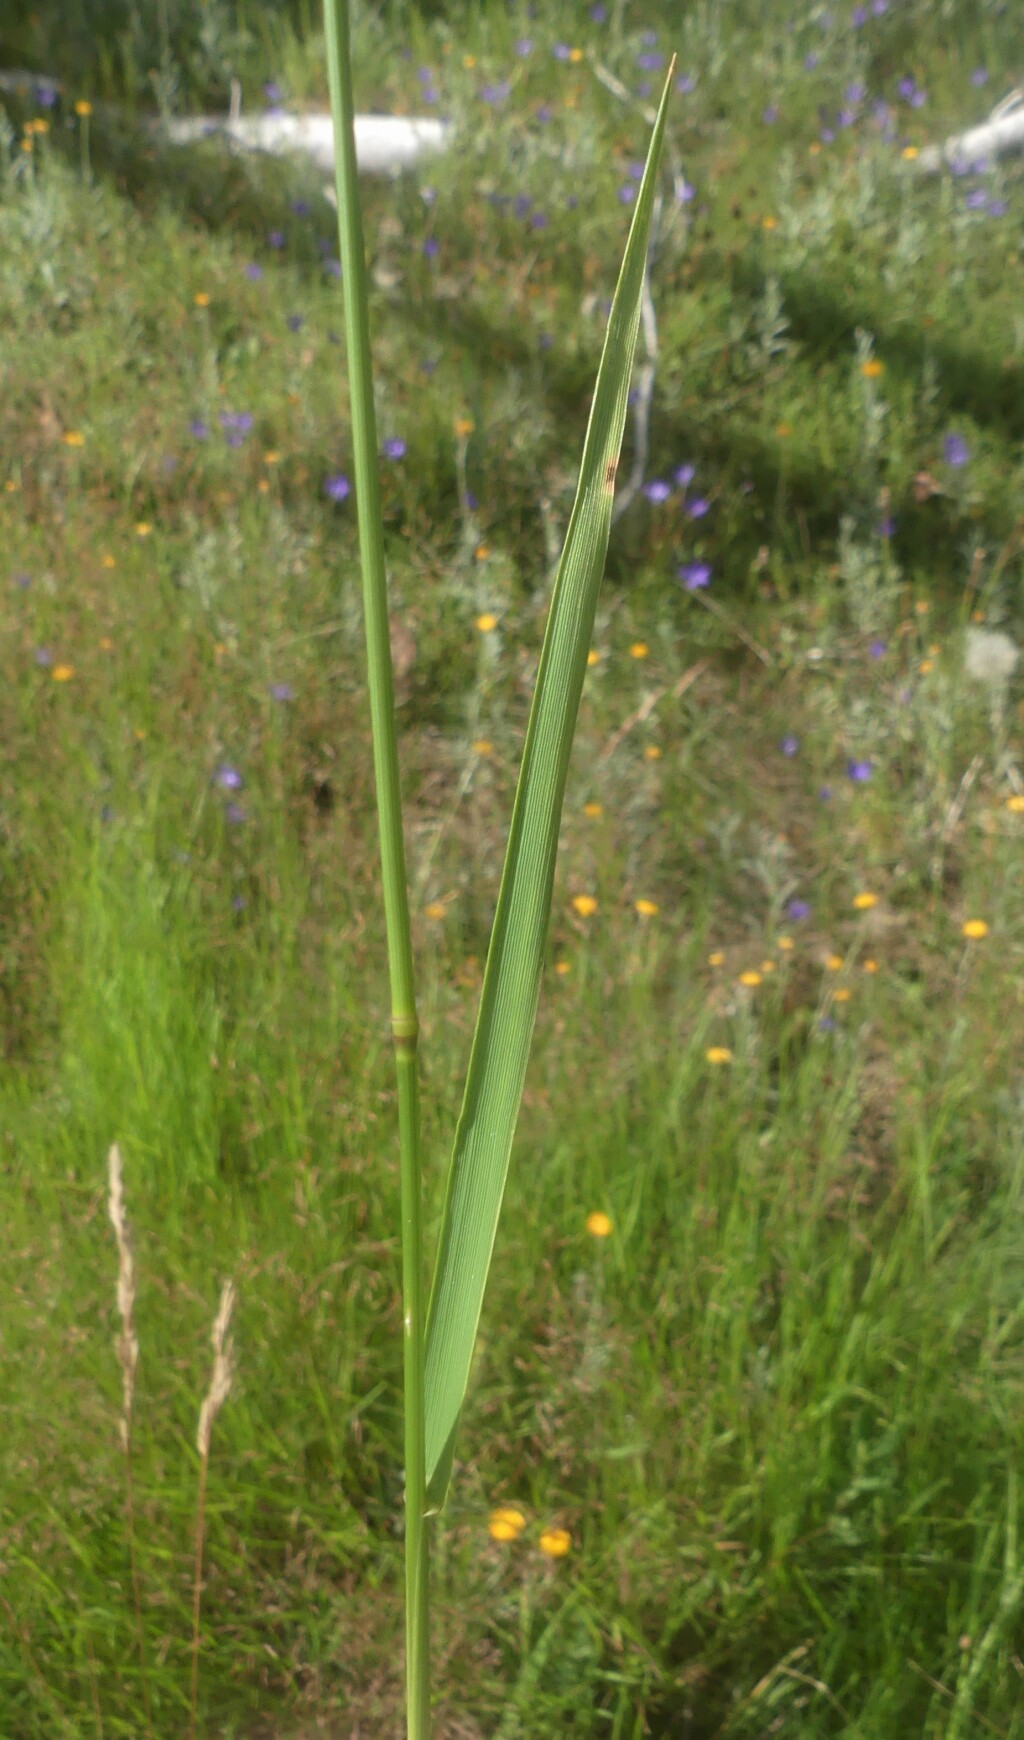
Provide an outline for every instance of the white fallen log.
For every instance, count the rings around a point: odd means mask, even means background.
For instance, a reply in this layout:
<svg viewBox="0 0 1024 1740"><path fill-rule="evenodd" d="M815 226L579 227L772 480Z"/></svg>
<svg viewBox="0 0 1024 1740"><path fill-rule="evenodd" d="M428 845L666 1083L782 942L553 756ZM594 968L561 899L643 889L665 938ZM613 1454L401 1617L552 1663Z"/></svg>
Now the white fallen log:
<svg viewBox="0 0 1024 1740"><path fill-rule="evenodd" d="M334 170L332 118L329 114L292 115L281 112L250 117L230 116L223 118L202 117L170 121L161 130L169 142L180 146L211 138L222 139L235 149L285 156L303 157L326 175ZM354 127L358 171L368 174L396 174L446 147L451 127L434 117L356 116Z"/></svg>
<svg viewBox="0 0 1024 1740"><path fill-rule="evenodd" d="M233 82L231 108L226 116L207 116L151 122L150 131L176 145L188 145L204 139L220 139L237 150L305 158L324 174L334 174L332 119L329 113L298 115L275 111L242 118L240 111L240 86ZM371 115L355 117L354 131L358 170L367 174L395 174L446 148L452 126L434 117L399 117ZM0 91L9 91L26 100L45 92L50 103L64 93L59 80L27 71L0 72Z"/></svg>
<svg viewBox="0 0 1024 1740"><path fill-rule="evenodd" d="M918 169L926 173L938 173L944 168L955 171L1014 150L1024 147L1024 86L1013 91L997 105L986 122L965 132L947 138L943 144L929 146L921 151L917 160Z"/></svg>

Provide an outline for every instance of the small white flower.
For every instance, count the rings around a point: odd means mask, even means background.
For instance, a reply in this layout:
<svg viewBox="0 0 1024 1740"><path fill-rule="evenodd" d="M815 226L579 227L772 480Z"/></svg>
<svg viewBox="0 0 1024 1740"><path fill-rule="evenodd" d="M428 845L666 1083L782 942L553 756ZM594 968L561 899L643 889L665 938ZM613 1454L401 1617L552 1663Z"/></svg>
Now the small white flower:
<svg viewBox="0 0 1024 1740"><path fill-rule="evenodd" d="M964 666L969 676L991 688L1001 689L1008 683L1020 659L1019 649L1007 635L1000 631L992 631L972 627L967 630Z"/></svg>

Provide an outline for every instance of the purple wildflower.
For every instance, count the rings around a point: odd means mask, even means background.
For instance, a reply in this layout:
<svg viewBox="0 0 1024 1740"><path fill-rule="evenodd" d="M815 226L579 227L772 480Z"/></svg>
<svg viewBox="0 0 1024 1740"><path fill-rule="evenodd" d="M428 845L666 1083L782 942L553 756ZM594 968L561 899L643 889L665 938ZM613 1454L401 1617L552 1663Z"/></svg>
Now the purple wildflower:
<svg viewBox="0 0 1024 1740"><path fill-rule="evenodd" d="M851 759L847 765L847 776L855 783L867 783L872 776L873 765L870 759Z"/></svg>
<svg viewBox="0 0 1024 1740"><path fill-rule="evenodd" d="M887 650L887 643L882 638L875 638L869 644L869 653L872 659L878 659L884 656Z"/></svg>
<svg viewBox="0 0 1024 1740"><path fill-rule="evenodd" d="M598 23L602 23L606 21L607 17L607 7L599 0L590 7L590 17L593 22Z"/></svg>
<svg viewBox="0 0 1024 1740"><path fill-rule="evenodd" d="M833 794L830 786L824 785L820 787L818 795L821 802L830 802Z"/></svg>
<svg viewBox="0 0 1024 1740"><path fill-rule="evenodd" d="M686 511L691 518L696 519L702 518L709 512L710 504L705 498L698 497L686 504Z"/></svg>
<svg viewBox="0 0 1024 1740"><path fill-rule="evenodd" d="M664 56L659 53L642 53L636 57L635 63L640 70L651 72L660 70L664 65Z"/></svg>
<svg viewBox="0 0 1024 1740"><path fill-rule="evenodd" d="M192 437L196 440L206 440L209 432L207 423L203 420L198 418L193 418L189 424L189 431Z"/></svg>
<svg viewBox="0 0 1024 1740"><path fill-rule="evenodd" d="M702 561L696 561L683 564L677 569L677 576L683 583L686 590L692 591L702 590L709 585L713 571L711 565Z"/></svg>
<svg viewBox="0 0 1024 1740"><path fill-rule="evenodd" d="M259 281L263 275L263 268L257 262L251 262L246 265L244 269L244 274L250 281L255 282Z"/></svg>
<svg viewBox="0 0 1024 1740"><path fill-rule="evenodd" d="M691 463L684 463L677 468L674 474L675 483L682 488L686 488L694 478L697 467Z"/></svg>
<svg viewBox="0 0 1024 1740"><path fill-rule="evenodd" d="M696 79L694 75L690 73L685 73L676 78L675 84L675 88L677 92L684 95L692 93L696 86Z"/></svg>
<svg viewBox="0 0 1024 1740"><path fill-rule="evenodd" d="M689 203L695 198L696 188L686 180L685 176L675 178L675 194L677 202L681 204Z"/></svg>
<svg viewBox="0 0 1024 1740"><path fill-rule="evenodd" d="M808 919L812 910L809 903L801 899L793 899L788 902L786 909L787 915L793 922L799 922Z"/></svg>
<svg viewBox="0 0 1024 1740"><path fill-rule="evenodd" d="M240 825L246 821L246 811L242 806L234 802L230 802L226 807L225 814L227 822L232 825Z"/></svg>
<svg viewBox="0 0 1024 1740"><path fill-rule="evenodd" d="M273 229L268 232L268 242L271 247L279 250L284 248L286 239L284 231L277 229Z"/></svg>
<svg viewBox="0 0 1024 1740"><path fill-rule="evenodd" d="M13 584L20 589L24 590L29 588L31 584L31 578L29 574L25 572L18 572L13 577Z"/></svg>
<svg viewBox="0 0 1024 1740"><path fill-rule="evenodd" d="M36 665L42 668L49 668L53 662L53 656L52 651L47 647L41 646L36 649L34 656Z"/></svg>
<svg viewBox="0 0 1024 1740"><path fill-rule="evenodd" d="M244 910L247 904L244 896L237 894L232 897L231 904L232 911L238 913Z"/></svg>
<svg viewBox="0 0 1024 1740"><path fill-rule="evenodd" d="M787 735L781 742L780 746L781 752L785 757L790 758L796 756L799 750L799 741L797 737L792 735Z"/></svg>
<svg viewBox="0 0 1024 1740"><path fill-rule="evenodd" d="M498 105L506 101L510 93L511 86L507 81L496 84L489 84L480 88L479 95L481 100L492 105Z"/></svg>
<svg viewBox="0 0 1024 1740"><path fill-rule="evenodd" d="M548 227L549 221L547 214L538 211L532 214L530 221L530 227L535 230L544 229Z"/></svg>
<svg viewBox="0 0 1024 1740"><path fill-rule="evenodd" d="M1008 204L1006 200L1001 198L991 198L988 202L987 210L989 215L995 217L1000 217L1005 216L1008 210Z"/></svg>
<svg viewBox="0 0 1024 1740"><path fill-rule="evenodd" d="M806 70L813 71L817 66L820 58L817 52L812 50L805 58L804 66Z"/></svg>
<svg viewBox="0 0 1024 1740"><path fill-rule="evenodd" d="M240 445L242 441L253 429L253 415L246 412L221 411L219 420L230 445L236 446Z"/></svg>
<svg viewBox="0 0 1024 1740"><path fill-rule="evenodd" d="M521 195L516 198L513 208L516 216L521 218L526 216L532 207L532 200L529 196Z"/></svg>
<svg viewBox="0 0 1024 1740"><path fill-rule="evenodd" d="M345 474L332 474L325 479L323 487L325 495L334 502L342 502L349 496L351 489L349 480Z"/></svg>
<svg viewBox="0 0 1024 1740"><path fill-rule="evenodd" d="M234 791L240 790L244 782L240 773L232 764L222 764L217 770L215 777L216 782L223 790Z"/></svg>
<svg viewBox="0 0 1024 1740"><path fill-rule="evenodd" d="M427 237L423 244L423 254L428 258L435 258L439 251L439 243L437 239L433 237Z"/></svg>
<svg viewBox="0 0 1024 1740"><path fill-rule="evenodd" d="M671 486L665 481L661 479L655 479L644 486L643 493L648 500L656 504L664 502L671 493Z"/></svg>
<svg viewBox="0 0 1024 1740"><path fill-rule="evenodd" d="M989 75L987 68L983 67L978 67L971 73L970 80L973 87L980 88L984 87L988 83Z"/></svg>
<svg viewBox="0 0 1024 1740"><path fill-rule="evenodd" d="M553 51L554 57L561 62L565 62L570 59L571 49L569 45L563 43L555 44Z"/></svg>
<svg viewBox="0 0 1024 1740"><path fill-rule="evenodd" d="M630 183L626 183L619 187L617 196L620 202L624 204L632 203L636 196L636 190L634 185Z"/></svg>
<svg viewBox="0 0 1024 1740"><path fill-rule="evenodd" d="M36 86L35 99L38 105L45 108L51 108L55 106L58 98L58 92L55 86L46 83L42 83Z"/></svg>
<svg viewBox="0 0 1024 1740"><path fill-rule="evenodd" d="M533 40L529 38L520 38L515 45L515 53L521 58L526 58L533 52Z"/></svg>
<svg viewBox="0 0 1024 1740"><path fill-rule="evenodd" d="M637 161L633 161L628 166L628 174L633 181L638 182L642 181L645 166L643 162Z"/></svg>
<svg viewBox="0 0 1024 1740"><path fill-rule="evenodd" d="M283 93L280 86L275 81L271 81L264 84L263 90L265 99L268 105L273 108L279 106L282 101Z"/></svg>
<svg viewBox="0 0 1024 1740"><path fill-rule="evenodd" d="M976 188L968 192L964 202L967 209L974 210L983 210L987 208L988 202L988 196L984 189Z"/></svg>
<svg viewBox="0 0 1024 1740"><path fill-rule="evenodd" d="M291 201L291 209L294 215L301 217L306 217L310 215L311 207L308 201L300 198Z"/></svg>
<svg viewBox="0 0 1024 1740"><path fill-rule="evenodd" d="M944 456L946 463L953 467L959 468L967 464L970 458L970 451L964 437L956 432L946 436L944 442Z"/></svg>
<svg viewBox="0 0 1024 1740"><path fill-rule="evenodd" d="M894 535L895 529L895 521L892 516L885 516L880 522L878 526L878 535L883 538L890 539Z"/></svg>
<svg viewBox="0 0 1024 1740"><path fill-rule="evenodd" d="M304 323L301 315L293 313L286 317L286 325L291 332L296 333L301 330Z"/></svg>
<svg viewBox="0 0 1024 1740"><path fill-rule="evenodd" d="M771 104L764 109L762 118L765 125L772 125L777 121L779 113L778 106Z"/></svg>
<svg viewBox="0 0 1024 1740"><path fill-rule="evenodd" d="M866 24L868 16L867 8L863 5L859 5L853 9L851 20L854 28L858 29L863 27Z"/></svg>
<svg viewBox="0 0 1024 1740"><path fill-rule="evenodd" d="M387 439L383 444L383 452L386 457L392 460L399 460L404 457L407 450L406 443L402 438L393 437Z"/></svg>
<svg viewBox="0 0 1024 1740"><path fill-rule="evenodd" d="M294 698L294 690L290 684L281 682L270 685L269 692L272 699L280 703L291 702Z"/></svg>

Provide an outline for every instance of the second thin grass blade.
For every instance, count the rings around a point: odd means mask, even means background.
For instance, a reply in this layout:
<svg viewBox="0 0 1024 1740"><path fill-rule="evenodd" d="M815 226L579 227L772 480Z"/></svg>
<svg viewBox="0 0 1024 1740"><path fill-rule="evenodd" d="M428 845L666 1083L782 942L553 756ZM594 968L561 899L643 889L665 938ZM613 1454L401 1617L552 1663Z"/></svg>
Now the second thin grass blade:
<svg viewBox="0 0 1024 1740"><path fill-rule="evenodd" d="M646 253L672 74L671 66L656 121L608 325L585 441L577 492L558 568L529 721L447 1191L427 1323L426 1368L426 1465L428 1506L439 1509L447 1489L522 1094L538 999L565 783L608 543L615 478L624 429L629 385L639 326Z"/></svg>

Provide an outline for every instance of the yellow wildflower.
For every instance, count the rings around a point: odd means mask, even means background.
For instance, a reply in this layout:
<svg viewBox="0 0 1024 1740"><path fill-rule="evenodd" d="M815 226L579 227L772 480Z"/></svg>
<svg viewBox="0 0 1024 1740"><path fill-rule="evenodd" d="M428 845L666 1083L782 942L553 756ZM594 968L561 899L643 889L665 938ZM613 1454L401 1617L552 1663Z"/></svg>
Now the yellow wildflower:
<svg viewBox="0 0 1024 1740"><path fill-rule="evenodd" d="M718 967L724 964L725 956L722 951L713 951L708 958L708 964L713 967Z"/></svg>
<svg viewBox="0 0 1024 1740"><path fill-rule="evenodd" d="M780 438L786 439L792 435L792 427L787 421L782 421L776 425L776 435Z"/></svg>
<svg viewBox="0 0 1024 1740"><path fill-rule="evenodd" d="M838 1003L844 1003L850 999L851 993L849 989L845 987L839 987L834 993L834 1001Z"/></svg>
<svg viewBox="0 0 1024 1740"><path fill-rule="evenodd" d="M108 552L101 557L101 564L104 568L113 569L116 565L116 560L112 554Z"/></svg>
<svg viewBox="0 0 1024 1740"><path fill-rule="evenodd" d="M877 973L878 968L878 962L872 958L868 958L862 963L864 972L871 974Z"/></svg>
<svg viewBox="0 0 1024 1740"><path fill-rule="evenodd" d="M643 752L645 761L655 761L661 758L662 751L659 745L650 744L645 747Z"/></svg>
<svg viewBox="0 0 1024 1740"><path fill-rule="evenodd" d="M785 935L777 938L777 946L780 951L785 952L789 952L793 950L795 945L792 937Z"/></svg>
<svg viewBox="0 0 1024 1740"><path fill-rule="evenodd" d="M489 612L485 612L476 617L476 627L482 633L487 633L492 631L497 627L498 619L495 614Z"/></svg>
<svg viewBox="0 0 1024 1740"><path fill-rule="evenodd" d="M490 555L489 547L484 543L480 543L476 548L474 552L475 559L478 561L483 561Z"/></svg>
<svg viewBox="0 0 1024 1740"><path fill-rule="evenodd" d="M733 1054L730 1048L722 1046L712 1046L705 1051L705 1058L711 1065L722 1065L732 1061Z"/></svg>
<svg viewBox="0 0 1024 1740"><path fill-rule="evenodd" d="M880 359L876 358L868 358L861 366L861 372L865 379L877 379L884 373L884 365Z"/></svg>
<svg viewBox="0 0 1024 1740"><path fill-rule="evenodd" d="M561 959L556 962L554 970L558 976L567 976L571 971L571 965L567 960Z"/></svg>
<svg viewBox="0 0 1024 1740"><path fill-rule="evenodd" d="M474 752L483 757L487 757L493 754L493 745L491 741L486 739L478 739L473 742L472 747Z"/></svg>
<svg viewBox="0 0 1024 1740"><path fill-rule="evenodd" d="M74 105L75 113L82 118L86 118L92 114L92 106L90 102L84 99L78 99Z"/></svg>
<svg viewBox="0 0 1024 1740"><path fill-rule="evenodd" d="M854 898L853 903L855 909L863 911L870 910L878 904L878 895L868 891L859 892Z"/></svg>
<svg viewBox="0 0 1024 1740"><path fill-rule="evenodd" d="M492 1540L502 1543L508 1543L516 1541L527 1523L525 1517L517 1507L499 1507L491 1512L488 1523L488 1532Z"/></svg>
<svg viewBox="0 0 1024 1740"><path fill-rule="evenodd" d="M52 679L56 682L62 683L70 681L75 674L73 665L62 663L53 667L52 672Z"/></svg>
<svg viewBox="0 0 1024 1740"><path fill-rule="evenodd" d="M585 918L591 916L596 912L598 903L595 897L587 894L579 894L573 898L571 904L578 915Z"/></svg>
<svg viewBox="0 0 1024 1740"><path fill-rule="evenodd" d="M269 467L275 466L280 462L281 456L280 452L276 450L268 450L263 455L263 463Z"/></svg>
<svg viewBox="0 0 1024 1740"><path fill-rule="evenodd" d="M658 914L659 908L657 903L645 898L638 898L634 903L635 910L642 917L652 917Z"/></svg>
<svg viewBox="0 0 1024 1740"><path fill-rule="evenodd" d="M585 816L591 819L595 819L601 817L603 813L603 807L601 803L596 801L589 801L583 805L583 812Z"/></svg>
<svg viewBox="0 0 1024 1740"><path fill-rule="evenodd" d="M1013 813L1024 814L1024 794L1015 794L1010 795L1006 800L1006 808Z"/></svg>
<svg viewBox="0 0 1024 1740"><path fill-rule="evenodd" d="M587 663L589 667L595 667L600 661L600 654L596 649L592 649L588 652Z"/></svg>
<svg viewBox="0 0 1024 1740"><path fill-rule="evenodd" d="M777 228L778 222L777 218L769 214L762 219L762 228L767 231L773 231Z"/></svg>
<svg viewBox="0 0 1024 1740"><path fill-rule="evenodd" d="M455 420L454 429L457 437L463 439L473 432L475 426L472 420L467 418L460 418Z"/></svg>
<svg viewBox="0 0 1024 1740"><path fill-rule="evenodd" d="M585 1223L586 1229L593 1237L601 1239L609 1237L613 1230L613 1223L610 1217L603 1211L593 1211L588 1215Z"/></svg>
<svg viewBox="0 0 1024 1740"><path fill-rule="evenodd" d="M919 151L917 147L912 145L908 145L902 150L901 154L904 160L913 161L918 157Z"/></svg>
<svg viewBox="0 0 1024 1740"><path fill-rule="evenodd" d="M432 920L443 920L446 914L446 908L443 902L432 902L427 905L425 909L426 916Z"/></svg>
<svg viewBox="0 0 1024 1740"><path fill-rule="evenodd" d="M649 649L646 643L638 641L632 644L629 649L631 655L634 659L641 660L647 657Z"/></svg>
<svg viewBox="0 0 1024 1740"><path fill-rule="evenodd" d="M194 300L195 306L202 308L206 308L210 302L210 297L207 292L202 291L195 293Z"/></svg>
<svg viewBox="0 0 1024 1740"><path fill-rule="evenodd" d="M568 1531L560 1528L547 1528L542 1533L538 1543L541 1551L548 1557L557 1558L564 1556L571 1550L571 1537Z"/></svg>
<svg viewBox="0 0 1024 1740"><path fill-rule="evenodd" d="M971 940L981 940L988 935L989 927L985 920L979 919L971 919L962 924L962 935Z"/></svg>
<svg viewBox="0 0 1024 1740"><path fill-rule="evenodd" d="M136 524L135 530L138 538L147 538L151 533L153 529L151 522L141 521Z"/></svg>
<svg viewBox="0 0 1024 1740"><path fill-rule="evenodd" d="M64 433L62 437L63 443L71 447L77 448L84 446L84 436L80 431L74 430L69 430Z"/></svg>
<svg viewBox="0 0 1024 1740"><path fill-rule="evenodd" d="M755 970L747 970L739 975L739 982L749 988L755 988L762 983L762 977L761 973Z"/></svg>
<svg viewBox="0 0 1024 1740"><path fill-rule="evenodd" d="M824 964L827 970L837 972L842 970L844 963L842 956L831 954L826 959Z"/></svg>

